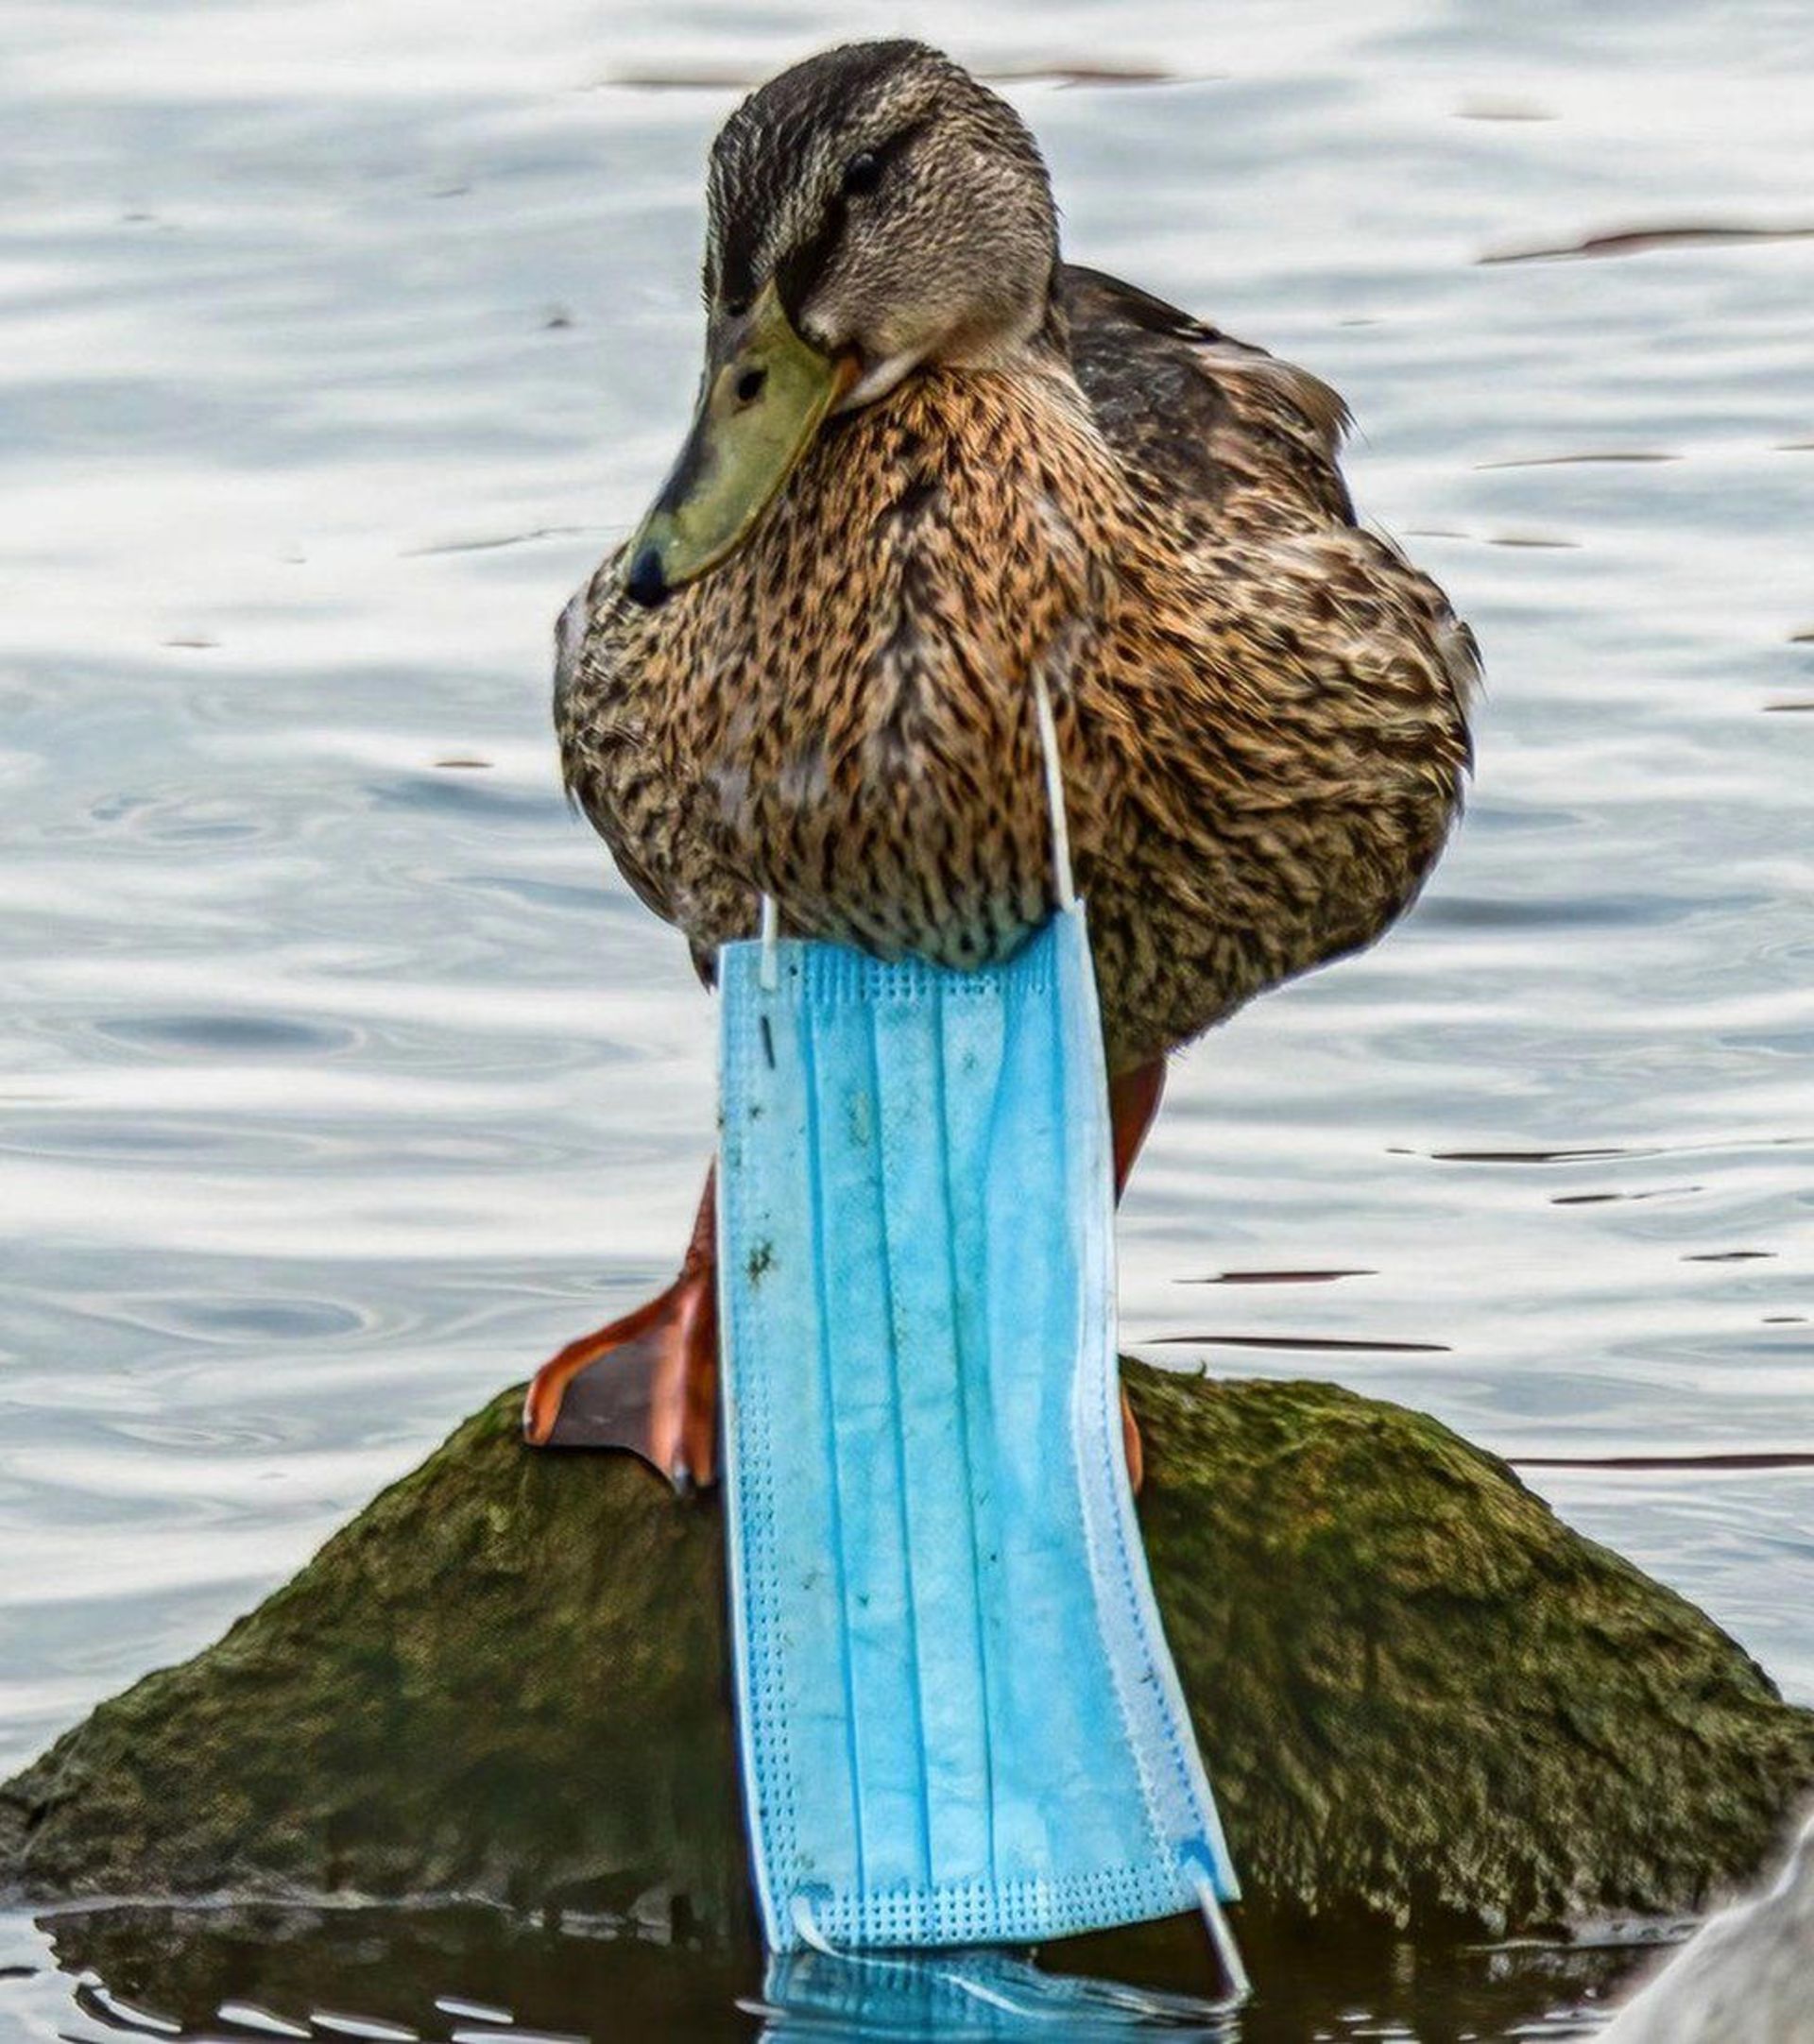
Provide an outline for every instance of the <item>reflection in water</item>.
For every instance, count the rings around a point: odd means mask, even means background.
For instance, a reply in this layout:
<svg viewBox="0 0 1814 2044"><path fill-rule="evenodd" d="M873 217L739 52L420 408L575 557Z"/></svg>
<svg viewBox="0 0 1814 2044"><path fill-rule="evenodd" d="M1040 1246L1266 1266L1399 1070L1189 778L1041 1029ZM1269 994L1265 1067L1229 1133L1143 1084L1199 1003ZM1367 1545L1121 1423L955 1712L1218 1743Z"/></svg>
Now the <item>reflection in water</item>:
<svg viewBox="0 0 1814 2044"><path fill-rule="evenodd" d="M813 1953L769 1962L658 1943L602 1919L540 1926L481 1907L403 1908L220 1905L209 1908L80 1907L32 1919L0 1916L0 2035L101 2044L123 2036L167 2037L188 2044L292 2036L411 2037L441 2044L613 2044L629 2037L676 2044L895 2044L1052 2036L1074 2044L1180 2036L1212 2044L1306 2044L1306 2039L1417 2039L1432 2044L1518 2035L1585 2037L1603 2017L1609 1992L1651 1949L1641 1928L1592 1945L1480 1948L1328 1923L1308 1933L1245 1920L1241 1934L1260 1990L1239 2012L1203 1999L1214 1973L1200 1922L1185 1918L1065 1943L1032 1960L1000 1952L856 1960Z"/></svg>
<svg viewBox="0 0 1814 2044"><path fill-rule="evenodd" d="M808 1952L771 1959L763 1988L764 2037L772 2044L810 2044L810 2040L851 2037L881 2044L994 2044L1060 2028L1068 2044L1110 2044L1158 2031L1209 2044L1240 2037L1233 2008L1087 1978L1051 1973L1006 1952L978 1951L898 1958Z"/></svg>

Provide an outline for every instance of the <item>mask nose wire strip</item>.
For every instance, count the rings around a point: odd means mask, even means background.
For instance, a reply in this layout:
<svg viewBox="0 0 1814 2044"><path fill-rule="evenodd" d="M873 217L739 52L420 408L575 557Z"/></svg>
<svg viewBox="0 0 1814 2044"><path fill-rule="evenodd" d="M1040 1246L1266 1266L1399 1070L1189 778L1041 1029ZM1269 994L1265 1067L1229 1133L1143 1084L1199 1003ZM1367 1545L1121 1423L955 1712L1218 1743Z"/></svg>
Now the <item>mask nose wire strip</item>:
<svg viewBox="0 0 1814 2044"><path fill-rule="evenodd" d="M1052 701L1043 668L1035 668L1033 676L1036 725L1042 753L1052 839L1053 876L1059 909L1067 912L1075 907L1076 899L1061 761Z"/></svg>
<svg viewBox="0 0 1814 2044"><path fill-rule="evenodd" d="M1200 1908L1213 1950L1233 1995L1239 2001L1251 1997L1252 1987L1237 1944L1213 1883L1206 1872L1199 1871L1196 1882Z"/></svg>

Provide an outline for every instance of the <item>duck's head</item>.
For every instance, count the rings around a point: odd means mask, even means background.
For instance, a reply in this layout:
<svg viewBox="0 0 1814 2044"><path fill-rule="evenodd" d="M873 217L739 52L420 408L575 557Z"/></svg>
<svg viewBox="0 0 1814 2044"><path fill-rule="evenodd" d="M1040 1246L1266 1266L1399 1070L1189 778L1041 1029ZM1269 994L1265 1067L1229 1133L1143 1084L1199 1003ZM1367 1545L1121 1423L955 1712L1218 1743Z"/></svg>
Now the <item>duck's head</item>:
<svg viewBox="0 0 1814 2044"><path fill-rule="evenodd" d="M695 416L680 456L627 551L627 590L651 606L734 554L831 415L875 401L922 365L975 366L1012 361L1046 330L1057 251L1055 216L1046 170L1031 133L1010 107L948 58L916 42L848 44L795 66L762 87L730 115L710 150L705 282L707 354Z"/></svg>

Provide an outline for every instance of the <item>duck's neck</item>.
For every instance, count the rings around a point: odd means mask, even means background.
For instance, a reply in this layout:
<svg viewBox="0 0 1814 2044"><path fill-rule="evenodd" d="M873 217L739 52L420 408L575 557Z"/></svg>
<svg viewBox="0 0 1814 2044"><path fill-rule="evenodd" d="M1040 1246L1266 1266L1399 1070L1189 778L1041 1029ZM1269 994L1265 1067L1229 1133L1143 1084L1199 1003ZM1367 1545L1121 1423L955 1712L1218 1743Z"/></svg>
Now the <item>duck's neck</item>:
<svg viewBox="0 0 1814 2044"><path fill-rule="evenodd" d="M960 323L944 334L933 350L904 353L868 366L840 409L852 416L883 400L915 374L984 372L1010 376L1070 376L1069 326L1058 286L1058 272L1054 269L1052 284L1042 298L1028 304L1015 318L1005 321L996 313L972 324Z"/></svg>
<svg viewBox="0 0 1814 2044"><path fill-rule="evenodd" d="M710 576L678 590L663 609L624 622L661 639L670 671L692 676L689 700L732 704L725 714L755 717L748 706L766 702L772 715L840 720L898 736L909 754L935 704L986 720L984 704L1019 705L1035 662L1062 702L1070 667L1122 601L1119 541L1138 514L1126 479L1069 371L1059 364L1013 370L919 370L879 402L833 422L794 472L744 548Z"/></svg>
<svg viewBox="0 0 1814 2044"><path fill-rule="evenodd" d="M1018 645L1054 605L1074 611L1096 600L1095 585L1114 558L1113 532L1126 510L1127 482L1060 352L1021 350L1008 366L921 369L879 402L836 423L775 510L774 543L780 554L767 571L771 588L796 586L779 578L798 571L802 546L837 557L837 578L869 591L874 605L919 623L990 625Z"/></svg>

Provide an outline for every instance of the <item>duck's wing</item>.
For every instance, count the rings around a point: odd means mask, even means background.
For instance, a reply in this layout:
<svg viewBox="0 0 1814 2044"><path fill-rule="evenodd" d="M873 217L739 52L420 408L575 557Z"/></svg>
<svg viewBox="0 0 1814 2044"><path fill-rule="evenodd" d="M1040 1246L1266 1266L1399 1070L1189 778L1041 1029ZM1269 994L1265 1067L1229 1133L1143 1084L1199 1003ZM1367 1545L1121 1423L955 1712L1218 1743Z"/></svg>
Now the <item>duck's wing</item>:
<svg viewBox="0 0 1814 2044"><path fill-rule="evenodd" d="M602 708L588 695L585 665L601 633L601 614L610 608L612 591L621 584L625 548L611 552L564 606L555 627L554 718L562 754L563 777L569 804L585 815L608 844L620 872L642 904L666 921L676 921L674 907L654 870L639 855L638 839L619 827L619 813L642 795L643 776L637 770L638 744L634 727L612 714L608 703ZM611 790L615 802L601 801L602 789Z"/></svg>
<svg viewBox="0 0 1814 2044"><path fill-rule="evenodd" d="M1099 271L1067 264L1061 277L1074 371L1105 436L1123 461L1163 488L1176 509L1222 527L1296 522L1353 524L1353 506L1337 462L1349 419L1343 399L1315 376L1228 335L1148 293Z"/></svg>

